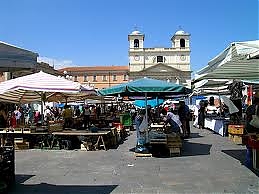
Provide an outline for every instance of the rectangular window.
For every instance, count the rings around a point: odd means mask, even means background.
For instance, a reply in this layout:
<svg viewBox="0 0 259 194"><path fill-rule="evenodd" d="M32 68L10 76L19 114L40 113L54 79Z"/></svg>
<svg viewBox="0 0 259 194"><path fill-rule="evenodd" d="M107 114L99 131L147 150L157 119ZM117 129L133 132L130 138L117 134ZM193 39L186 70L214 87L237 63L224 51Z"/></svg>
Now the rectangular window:
<svg viewBox="0 0 259 194"><path fill-rule="evenodd" d="M157 63L158 63L161 62L159 63L163 62L163 56L157 56Z"/></svg>
<svg viewBox="0 0 259 194"><path fill-rule="evenodd" d="M128 80L127 79L127 75L125 74L123 78L124 81Z"/></svg>
<svg viewBox="0 0 259 194"><path fill-rule="evenodd" d="M103 79L101 80L106 81L107 81L107 76L105 75L103 75Z"/></svg>
<svg viewBox="0 0 259 194"><path fill-rule="evenodd" d="M88 81L88 76L86 75L84 75L84 82Z"/></svg>
<svg viewBox="0 0 259 194"><path fill-rule="evenodd" d="M113 75L113 81L117 81L117 76L115 75Z"/></svg>
<svg viewBox="0 0 259 194"><path fill-rule="evenodd" d="M95 75L93 75L93 81L97 81L97 76Z"/></svg>

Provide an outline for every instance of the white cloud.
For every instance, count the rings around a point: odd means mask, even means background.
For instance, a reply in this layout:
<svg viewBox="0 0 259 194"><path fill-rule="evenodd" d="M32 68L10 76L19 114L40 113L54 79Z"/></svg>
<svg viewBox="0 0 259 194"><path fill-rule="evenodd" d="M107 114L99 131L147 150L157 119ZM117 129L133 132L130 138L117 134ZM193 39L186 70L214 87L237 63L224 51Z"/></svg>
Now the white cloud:
<svg viewBox="0 0 259 194"><path fill-rule="evenodd" d="M43 62L47 63L51 66L54 66L54 69L59 69L67 67L76 66L78 65L73 64L73 62L74 61L70 60L65 59L67 60L56 59L45 57L38 57L37 60L39 62Z"/></svg>

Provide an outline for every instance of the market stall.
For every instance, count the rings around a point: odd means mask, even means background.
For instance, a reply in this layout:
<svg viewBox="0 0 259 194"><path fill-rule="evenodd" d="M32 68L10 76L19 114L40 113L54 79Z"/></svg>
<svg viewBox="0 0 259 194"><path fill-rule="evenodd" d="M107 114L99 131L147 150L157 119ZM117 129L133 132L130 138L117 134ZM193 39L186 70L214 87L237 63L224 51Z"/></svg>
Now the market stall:
<svg viewBox="0 0 259 194"><path fill-rule="evenodd" d="M146 123L145 127L145 132L141 135L142 137L140 138L144 139L143 144L150 143L149 130L148 121L148 117L147 98L150 97L164 97L168 95L186 94L191 92L191 90L181 85L168 82L164 81L147 78L141 78L143 79L134 80L134 81L118 85L98 91L100 92L98 93L104 96L106 95L119 96L144 96L145 98L145 116L143 122L144 123Z"/></svg>

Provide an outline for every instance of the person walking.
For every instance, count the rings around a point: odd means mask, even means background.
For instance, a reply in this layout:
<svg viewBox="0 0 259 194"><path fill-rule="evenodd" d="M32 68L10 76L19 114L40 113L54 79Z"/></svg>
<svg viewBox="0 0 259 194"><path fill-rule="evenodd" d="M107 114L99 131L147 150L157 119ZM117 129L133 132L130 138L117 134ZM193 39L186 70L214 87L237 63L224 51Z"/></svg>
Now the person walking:
<svg viewBox="0 0 259 194"><path fill-rule="evenodd" d="M198 125L200 129L204 129L205 121L206 105L204 101L202 99L199 104L200 107L198 111Z"/></svg>
<svg viewBox="0 0 259 194"><path fill-rule="evenodd" d="M180 101L179 104L178 114L181 122L182 124L183 136L187 138L190 137L190 123L189 125L190 119L190 112L189 108L185 103L184 101Z"/></svg>

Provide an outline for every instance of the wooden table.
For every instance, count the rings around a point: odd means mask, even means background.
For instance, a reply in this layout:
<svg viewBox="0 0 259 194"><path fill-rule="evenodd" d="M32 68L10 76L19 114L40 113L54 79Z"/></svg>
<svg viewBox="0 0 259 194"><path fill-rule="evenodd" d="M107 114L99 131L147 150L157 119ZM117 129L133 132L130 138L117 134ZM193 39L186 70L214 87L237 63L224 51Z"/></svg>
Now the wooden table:
<svg viewBox="0 0 259 194"><path fill-rule="evenodd" d="M94 132L90 132L83 130L79 130L75 131L64 131L56 132L52 132L52 135L57 136L93 136L91 137L96 136L98 137L97 141L95 145L98 146L99 146L99 143L101 147L102 145L106 151L107 150L103 137L103 136L107 135L112 132L110 131L104 131Z"/></svg>
<svg viewBox="0 0 259 194"><path fill-rule="evenodd" d="M21 132L13 131L7 131L5 128L3 132L3 130L0 131L0 146L4 146L7 136L11 136L12 143L14 146L14 137L17 136L15 137L19 136L21 137L33 135L49 135L49 133L47 132L29 132L31 133L27 132L23 133L21 130Z"/></svg>

